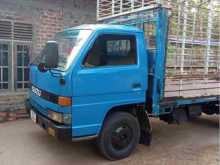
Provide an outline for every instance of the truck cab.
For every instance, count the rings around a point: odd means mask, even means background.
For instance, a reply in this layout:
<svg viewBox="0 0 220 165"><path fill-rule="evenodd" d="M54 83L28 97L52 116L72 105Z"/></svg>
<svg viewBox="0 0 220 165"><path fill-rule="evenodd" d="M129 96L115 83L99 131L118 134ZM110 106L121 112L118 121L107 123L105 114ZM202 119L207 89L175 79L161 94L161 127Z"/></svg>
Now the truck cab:
<svg viewBox="0 0 220 165"><path fill-rule="evenodd" d="M144 104L146 100L146 94L148 83L148 73L147 50L143 32L137 28L120 25L100 25L85 25L67 29L62 32L58 33L53 41L48 41L42 52L31 65L30 73L31 85L29 93L29 107L32 119L46 130L50 135L55 136L61 139L76 141L86 139L97 138L99 147L104 156L110 159L120 159L129 155L139 142L142 131L150 139L151 130L149 121L144 110Z"/></svg>

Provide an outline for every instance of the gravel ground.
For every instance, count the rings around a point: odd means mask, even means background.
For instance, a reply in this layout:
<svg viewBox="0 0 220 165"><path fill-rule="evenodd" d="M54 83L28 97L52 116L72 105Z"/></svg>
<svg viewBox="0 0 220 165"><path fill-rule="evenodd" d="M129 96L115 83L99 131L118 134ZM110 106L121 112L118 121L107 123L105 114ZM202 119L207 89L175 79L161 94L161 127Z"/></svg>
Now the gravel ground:
<svg viewBox="0 0 220 165"><path fill-rule="evenodd" d="M145 164L152 165L220 165L219 130L219 120L218 116L209 116L203 115L203 116L191 122L180 125L169 125L156 119L152 119L153 131L153 139L152 144L149 148L143 145L139 145L133 154L128 158L119 161L113 162L106 160L101 156L99 154L93 142L67 143L58 141L52 137L51 137L38 126L33 123L29 120L24 120L0 124L0 165L74 165L72 164L81 165L107 165L109 164L126 165L130 164L135 165L141 165Z"/></svg>

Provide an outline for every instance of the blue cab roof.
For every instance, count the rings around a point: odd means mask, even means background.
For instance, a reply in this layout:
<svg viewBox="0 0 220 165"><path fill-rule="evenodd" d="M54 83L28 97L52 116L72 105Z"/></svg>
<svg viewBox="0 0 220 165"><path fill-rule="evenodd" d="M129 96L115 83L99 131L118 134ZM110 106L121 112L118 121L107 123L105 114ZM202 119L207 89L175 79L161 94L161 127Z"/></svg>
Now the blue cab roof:
<svg viewBox="0 0 220 165"><path fill-rule="evenodd" d="M82 25L70 28L65 29L64 31L69 31L79 29L89 29L94 31L103 30L118 30L128 32L128 31L131 32L141 32L141 30L137 28L130 26L121 25L117 25L101 24L84 24L86 25Z"/></svg>

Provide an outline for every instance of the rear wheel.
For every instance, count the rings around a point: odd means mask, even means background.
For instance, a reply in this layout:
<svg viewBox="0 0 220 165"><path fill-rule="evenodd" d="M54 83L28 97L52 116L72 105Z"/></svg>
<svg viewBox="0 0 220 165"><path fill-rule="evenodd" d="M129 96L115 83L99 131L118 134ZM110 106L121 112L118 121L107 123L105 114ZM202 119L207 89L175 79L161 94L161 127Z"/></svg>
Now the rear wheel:
<svg viewBox="0 0 220 165"><path fill-rule="evenodd" d="M125 112L116 112L109 116L104 124L104 126L100 135L98 139L98 146L101 152L107 159L112 160L116 160L124 158L130 155L131 153L136 147L139 141L140 135L140 130L139 123L137 119L137 118L130 114Z"/></svg>

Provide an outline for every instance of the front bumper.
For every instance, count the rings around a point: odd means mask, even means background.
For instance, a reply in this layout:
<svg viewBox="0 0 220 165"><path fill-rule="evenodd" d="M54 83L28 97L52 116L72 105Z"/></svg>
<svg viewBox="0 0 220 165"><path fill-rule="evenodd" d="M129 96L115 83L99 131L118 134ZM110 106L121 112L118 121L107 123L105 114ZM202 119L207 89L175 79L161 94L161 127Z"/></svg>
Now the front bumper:
<svg viewBox="0 0 220 165"><path fill-rule="evenodd" d="M65 125L59 124L51 120L47 117L43 115L39 112L32 106L31 105L29 101L27 99L26 104L28 110L29 108L29 111L34 111L36 114L36 124L40 125L43 129L47 131L48 133L49 134L55 137L60 140L71 141L72 139L72 129L70 125Z"/></svg>

